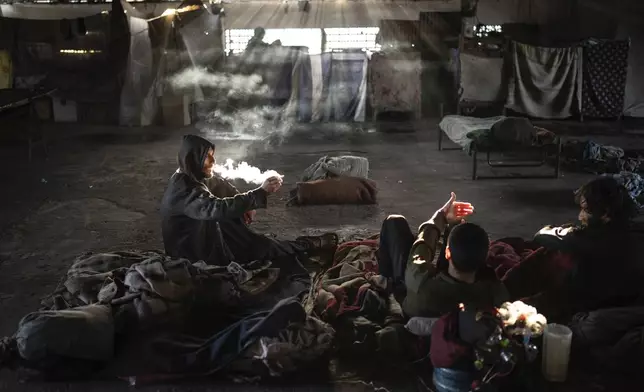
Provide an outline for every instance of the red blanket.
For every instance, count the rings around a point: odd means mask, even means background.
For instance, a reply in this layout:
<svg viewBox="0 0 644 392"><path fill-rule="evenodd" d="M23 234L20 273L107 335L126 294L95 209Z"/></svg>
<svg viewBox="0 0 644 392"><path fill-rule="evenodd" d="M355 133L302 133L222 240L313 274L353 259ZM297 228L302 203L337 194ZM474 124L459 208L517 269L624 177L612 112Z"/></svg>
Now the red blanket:
<svg viewBox="0 0 644 392"><path fill-rule="evenodd" d="M534 243L517 238L507 238L491 243L488 259L488 265L494 269L497 275L505 284L513 300L533 296L554 289L559 289L572 269L573 265L571 256L562 252L548 250L542 247L537 247Z"/></svg>

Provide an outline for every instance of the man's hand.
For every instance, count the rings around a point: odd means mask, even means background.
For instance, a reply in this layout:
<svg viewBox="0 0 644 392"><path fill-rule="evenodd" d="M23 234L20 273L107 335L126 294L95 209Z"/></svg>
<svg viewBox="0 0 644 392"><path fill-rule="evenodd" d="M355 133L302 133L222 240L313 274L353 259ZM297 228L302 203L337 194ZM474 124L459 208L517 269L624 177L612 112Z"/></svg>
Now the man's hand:
<svg viewBox="0 0 644 392"><path fill-rule="evenodd" d="M453 191L450 198L446 204L440 209L444 213L449 224L457 224L463 222L465 217L470 215L474 212L474 208L471 203L456 201L456 196Z"/></svg>
<svg viewBox="0 0 644 392"><path fill-rule="evenodd" d="M280 189L282 185L282 179L278 177L274 176L274 177L267 178L263 183L261 187L264 190L269 193L273 193Z"/></svg>
<svg viewBox="0 0 644 392"><path fill-rule="evenodd" d="M256 210L249 210L251 211L247 211L244 215L244 220L246 224L250 224L253 222L256 215Z"/></svg>

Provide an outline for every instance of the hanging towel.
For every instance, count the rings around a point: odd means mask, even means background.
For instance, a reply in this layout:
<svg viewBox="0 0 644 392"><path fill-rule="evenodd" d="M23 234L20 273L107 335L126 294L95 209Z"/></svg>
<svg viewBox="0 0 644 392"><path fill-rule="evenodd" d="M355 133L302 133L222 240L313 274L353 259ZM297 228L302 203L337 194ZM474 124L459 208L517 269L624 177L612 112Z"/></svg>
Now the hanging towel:
<svg viewBox="0 0 644 392"><path fill-rule="evenodd" d="M360 88L363 84L363 80L366 76L364 73L364 64L367 60L366 55L362 53L332 53L329 84L328 85L326 101L325 121L351 121L355 119L356 111L360 103Z"/></svg>
<svg viewBox="0 0 644 392"><path fill-rule="evenodd" d="M311 71L311 83L312 87L311 108L311 122L315 122L320 120L322 115L321 105L324 85L323 81L322 64L322 55L310 55Z"/></svg>
<svg viewBox="0 0 644 392"><path fill-rule="evenodd" d="M583 94L582 113L586 116L597 118L613 118L618 117L622 114L624 105L627 74L628 70L628 56L630 48L630 42L626 40L615 41L601 40L602 41L592 40L585 43L583 49Z"/></svg>
<svg viewBox="0 0 644 392"><path fill-rule="evenodd" d="M581 75L582 47L555 48L537 47L516 42L512 42L511 48L512 70L511 79L508 87L507 108L536 118L557 119L565 118L581 113L581 97L582 79Z"/></svg>
<svg viewBox="0 0 644 392"><path fill-rule="evenodd" d="M298 110L298 121L303 122L310 122L312 113L312 85L311 64L310 57L307 53L300 51L298 58L298 62L295 64L299 71L299 86L298 93L299 97L298 102L299 105Z"/></svg>
<svg viewBox="0 0 644 392"><path fill-rule="evenodd" d="M460 78L462 91L461 100L465 101L484 102L503 102L508 88L504 88L503 72L504 60L502 57L491 57L477 56L470 54L460 53L460 62L461 76Z"/></svg>
<svg viewBox="0 0 644 392"><path fill-rule="evenodd" d="M376 114L391 111L413 113L415 118L420 118L421 86L422 63L419 52L406 53L386 54L379 53L373 54L370 63L370 69L371 103Z"/></svg>

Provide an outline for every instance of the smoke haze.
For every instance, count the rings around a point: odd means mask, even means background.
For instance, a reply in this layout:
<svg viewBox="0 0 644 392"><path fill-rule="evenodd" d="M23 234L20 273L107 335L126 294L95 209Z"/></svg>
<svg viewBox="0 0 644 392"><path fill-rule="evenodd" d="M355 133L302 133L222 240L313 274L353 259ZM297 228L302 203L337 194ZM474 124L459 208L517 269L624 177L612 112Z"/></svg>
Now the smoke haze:
<svg viewBox="0 0 644 392"><path fill-rule="evenodd" d="M270 90L268 86L264 84L260 75L238 75L221 73L211 73L204 69L196 67L190 67L170 77L169 80L173 88L179 90L190 89L196 87L219 89L218 93L225 93L225 98L242 99L256 97L265 97L269 96Z"/></svg>
<svg viewBox="0 0 644 392"><path fill-rule="evenodd" d="M271 88L263 82L263 77L257 74L246 75L227 73L212 73L203 68L191 67L180 72L169 78L170 85L177 91L192 92L196 89L200 89L205 97L198 105L199 128L205 137L223 140L234 140L259 141L268 140L281 143L295 124L290 114L295 112L288 104L283 107L276 107L269 104L272 94Z"/></svg>

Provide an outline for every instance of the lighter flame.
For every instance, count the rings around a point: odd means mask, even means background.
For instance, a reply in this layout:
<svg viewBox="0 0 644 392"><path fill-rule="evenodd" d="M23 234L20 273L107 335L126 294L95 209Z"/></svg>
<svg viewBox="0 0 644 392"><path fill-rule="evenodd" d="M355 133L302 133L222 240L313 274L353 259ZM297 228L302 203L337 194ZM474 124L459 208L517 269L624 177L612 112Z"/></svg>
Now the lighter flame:
<svg viewBox="0 0 644 392"><path fill-rule="evenodd" d="M240 179L248 183L260 185L268 178L276 176L281 178L285 177L274 170L269 170L262 172L259 168L252 166L246 162L236 163L231 159L226 159L225 163L221 165L216 164L213 171L225 179L235 180L233 179Z"/></svg>

